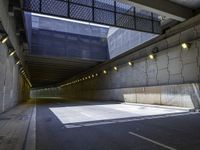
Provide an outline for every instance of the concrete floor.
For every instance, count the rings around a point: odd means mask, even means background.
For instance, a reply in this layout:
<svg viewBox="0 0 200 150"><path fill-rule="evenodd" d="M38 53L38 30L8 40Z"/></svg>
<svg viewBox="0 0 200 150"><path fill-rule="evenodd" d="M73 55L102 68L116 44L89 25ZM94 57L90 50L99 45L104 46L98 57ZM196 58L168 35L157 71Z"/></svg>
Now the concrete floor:
<svg viewBox="0 0 200 150"><path fill-rule="evenodd" d="M36 110L34 102L25 104L17 107L5 113L0 115L0 150L35 150L33 149L42 150L163 150L167 149L172 150L199 150L200 144L200 113L189 112L185 109L180 109L168 107L163 107L143 105L123 104L112 102L103 103L95 102L69 102L67 103L61 100L44 99L42 100L37 100Z"/></svg>

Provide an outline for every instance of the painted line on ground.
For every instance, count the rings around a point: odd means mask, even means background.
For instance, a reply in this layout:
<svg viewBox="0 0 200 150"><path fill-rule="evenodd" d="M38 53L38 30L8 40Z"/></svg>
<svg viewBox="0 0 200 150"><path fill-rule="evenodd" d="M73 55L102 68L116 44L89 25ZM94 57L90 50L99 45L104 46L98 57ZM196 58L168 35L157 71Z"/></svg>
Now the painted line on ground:
<svg viewBox="0 0 200 150"><path fill-rule="evenodd" d="M137 137L152 143L167 149L170 150L177 150L175 148L168 146L159 142L155 141L151 139L138 134L133 132L129 132L129 134L130 134Z"/></svg>

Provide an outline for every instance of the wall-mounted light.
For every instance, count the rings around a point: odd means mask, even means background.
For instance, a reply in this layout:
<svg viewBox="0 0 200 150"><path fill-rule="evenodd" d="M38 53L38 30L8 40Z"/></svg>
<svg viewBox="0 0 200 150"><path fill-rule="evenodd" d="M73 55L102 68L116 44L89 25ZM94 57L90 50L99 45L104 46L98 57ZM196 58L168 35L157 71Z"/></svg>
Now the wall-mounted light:
<svg viewBox="0 0 200 150"><path fill-rule="evenodd" d="M2 35L0 39L0 41L2 44L6 43L6 42L8 39L8 35L6 34L4 35Z"/></svg>
<svg viewBox="0 0 200 150"><path fill-rule="evenodd" d="M148 56L148 58L152 60L156 59L156 55L159 51L159 48L157 47L156 46Z"/></svg>
<svg viewBox="0 0 200 150"><path fill-rule="evenodd" d="M153 53L152 53L148 55L148 58L152 60L154 60L156 57L157 56Z"/></svg>
<svg viewBox="0 0 200 150"><path fill-rule="evenodd" d="M9 52L9 56L13 56L16 52L17 51L13 50Z"/></svg>
<svg viewBox="0 0 200 150"><path fill-rule="evenodd" d="M128 64L129 66L133 66L133 62L131 61L129 61Z"/></svg>
<svg viewBox="0 0 200 150"><path fill-rule="evenodd" d="M191 44L189 43L182 43L181 46L183 49L189 49L191 46Z"/></svg>
<svg viewBox="0 0 200 150"><path fill-rule="evenodd" d="M118 69L115 65L115 67L113 67L114 71L118 71Z"/></svg>
<svg viewBox="0 0 200 150"><path fill-rule="evenodd" d="M20 70L22 74L25 73L24 70Z"/></svg>
<svg viewBox="0 0 200 150"><path fill-rule="evenodd" d="M16 63L18 66L20 64L20 60L19 59Z"/></svg>
<svg viewBox="0 0 200 150"><path fill-rule="evenodd" d="M103 74L107 74L107 71L105 70L103 70Z"/></svg>

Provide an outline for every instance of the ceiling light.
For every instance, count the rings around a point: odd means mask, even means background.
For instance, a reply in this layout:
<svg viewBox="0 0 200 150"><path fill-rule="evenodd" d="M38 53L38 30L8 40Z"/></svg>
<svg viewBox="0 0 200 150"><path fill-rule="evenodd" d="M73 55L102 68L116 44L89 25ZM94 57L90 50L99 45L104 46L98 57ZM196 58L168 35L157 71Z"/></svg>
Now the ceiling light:
<svg viewBox="0 0 200 150"><path fill-rule="evenodd" d="M95 76L98 76L98 73L96 73Z"/></svg>
<svg viewBox="0 0 200 150"><path fill-rule="evenodd" d="M92 76L93 79L95 77L93 73Z"/></svg>
<svg viewBox="0 0 200 150"><path fill-rule="evenodd" d="M3 45L8 39L8 35L5 35L1 37L0 41Z"/></svg>
<svg viewBox="0 0 200 150"><path fill-rule="evenodd" d="M182 43L181 45L183 49L189 49L191 46L191 44L187 43Z"/></svg>
<svg viewBox="0 0 200 150"><path fill-rule="evenodd" d="M112 68L115 69L113 70L118 71L118 68L116 66Z"/></svg>
<svg viewBox="0 0 200 150"><path fill-rule="evenodd" d="M88 76L88 80L89 79L92 77Z"/></svg>

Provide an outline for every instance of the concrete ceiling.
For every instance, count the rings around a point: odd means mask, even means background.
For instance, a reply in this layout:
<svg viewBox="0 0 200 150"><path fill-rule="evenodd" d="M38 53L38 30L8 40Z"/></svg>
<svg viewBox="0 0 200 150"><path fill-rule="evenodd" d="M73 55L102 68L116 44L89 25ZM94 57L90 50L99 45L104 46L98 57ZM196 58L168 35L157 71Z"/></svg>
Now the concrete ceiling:
<svg viewBox="0 0 200 150"><path fill-rule="evenodd" d="M34 88L35 87L43 87L56 84L63 82L68 78L72 77L72 76L84 71L100 63L101 62L88 60L72 59L65 59L44 57L32 56L26 56L25 58L26 63L28 66L28 68L30 76L30 80Z"/></svg>
<svg viewBox="0 0 200 150"><path fill-rule="evenodd" d="M200 8L200 0L170 0L170 1L183 6L193 9L197 9Z"/></svg>

